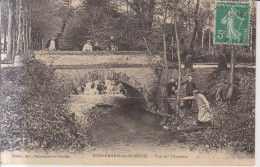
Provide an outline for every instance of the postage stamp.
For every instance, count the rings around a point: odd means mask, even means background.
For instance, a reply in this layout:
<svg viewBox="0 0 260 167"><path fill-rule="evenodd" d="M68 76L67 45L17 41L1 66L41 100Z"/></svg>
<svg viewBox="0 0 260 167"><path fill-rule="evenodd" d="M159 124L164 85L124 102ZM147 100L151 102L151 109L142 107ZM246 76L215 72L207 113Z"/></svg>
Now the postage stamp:
<svg viewBox="0 0 260 167"><path fill-rule="evenodd" d="M216 2L216 8L215 29L215 41L214 39L215 44L228 44L247 45L249 42L249 34L250 12L250 3L238 2Z"/></svg>

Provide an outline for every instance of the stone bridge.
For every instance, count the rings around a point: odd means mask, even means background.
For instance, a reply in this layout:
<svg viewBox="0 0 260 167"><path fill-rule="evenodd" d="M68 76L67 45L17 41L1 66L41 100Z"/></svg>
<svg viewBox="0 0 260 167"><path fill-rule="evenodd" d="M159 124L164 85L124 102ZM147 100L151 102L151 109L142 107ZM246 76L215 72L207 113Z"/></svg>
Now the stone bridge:
<svg viewBox="0 0 260 167"><path fill-rule="evenodd" d="M129 85L139 91L146 101L148 102L148 97L153 96L155 91L157 91L158 86L162 69L160 65L162 59L158 56L151 56L146 54L142 52L120 52L116 53L106 52L77 52L66 51L58 52L43 51L39 52L35 52L35 58L45 63L50 68L54 68L56 74L69 82L73 82L79 85L83 80L86 84L88 82L92 82L96 80L117 80Z"/></svg>

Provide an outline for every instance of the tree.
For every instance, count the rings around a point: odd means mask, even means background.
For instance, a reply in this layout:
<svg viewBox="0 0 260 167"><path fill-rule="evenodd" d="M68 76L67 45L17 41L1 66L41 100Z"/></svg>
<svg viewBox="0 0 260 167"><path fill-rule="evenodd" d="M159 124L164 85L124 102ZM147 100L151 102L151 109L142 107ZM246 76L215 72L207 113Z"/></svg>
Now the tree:
<svg viewBox="0 0 260 167"><path fill-rule="evenodd" d="M14 49L13 45L14 39L13 40L14 34L14 30L15 18L14 18L16 7L16 1L14 0L9 0L8 3L9 14L8 15L8 33L7 40L8 38L7 53L7 57L10 61L12 59L13 55L13 49Z"/></svg>
<svg viewBox="0 0 260 167"><path fill-rule="evenodd" d="M143 30L150 30L152 26L154 14L155 7L156 5L156 1L154 0L133 0L131 3L129 0L125 0L128 5L133 9L136 14L140 28L141 26Z"/></svg>
<svg viewBox="0 0 260 167"><path fill-rule="evenodd" d="M190 54L193 54L194 52L194 47L195 43L196 35L198 31L199 25L198 14L199 10L200 0L197 0L196 5L195 14L194 12L195 18L195 24L193 33L190 46Z"/></svg>

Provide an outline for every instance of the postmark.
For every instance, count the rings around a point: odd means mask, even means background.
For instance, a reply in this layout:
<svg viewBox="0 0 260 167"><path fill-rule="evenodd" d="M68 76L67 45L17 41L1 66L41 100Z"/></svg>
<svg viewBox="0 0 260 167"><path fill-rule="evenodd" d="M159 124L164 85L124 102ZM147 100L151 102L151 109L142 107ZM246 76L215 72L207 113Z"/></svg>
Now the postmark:
<svg viewBox="0 0 260 167"><path fill-rule="evenodd" d="M214 43L217 44L227 44L244 45L248 45L249 43L249 34L250 12L250 3L240 2L236 2L232 1L234 2L216 2L216 7L215 28L215 36Z"/></svg>

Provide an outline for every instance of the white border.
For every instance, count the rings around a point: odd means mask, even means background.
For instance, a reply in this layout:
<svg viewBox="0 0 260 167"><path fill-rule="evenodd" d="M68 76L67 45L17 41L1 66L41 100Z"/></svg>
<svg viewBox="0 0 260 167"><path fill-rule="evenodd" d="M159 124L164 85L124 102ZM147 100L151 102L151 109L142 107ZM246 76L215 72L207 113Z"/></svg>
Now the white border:
<svg viewBox="0 0 260 167"><path fill-rule="evenodd" d="M258 103L260 98L260 69L259 71L260 63L260 57L259 59L260 52L260 48L258 47L260 43L260 1L257 1L256 4L256 24L256 141L256 150L255 159L256 163L255 166L260 166L260 147L259 143L260 139L260 119L260 114L258 113L260 110L260 103Z"/></svg>
<svg viewBox="0 0 260 167"><path fill-rule="evenodd" d="M260 97L260 69L259 71L260 63L260 58L257 56L260 56L260 0L259 2L256 2L257 9L256 7L257 12L256 31L256 46L259 46L259 47L256 47L256 87L256 152L255 156L256 162L255 167L260 166L260 147L259 143L260 139L259 133L260 135L260 114L257 113L258 112L260 112L260 103L257 103L259 101ZM39 165L0 165L3 167L59 167L62 165L53 165L49 166ZM78 166L62 166L65 167L83 167L85 166L80 166L76 165ZM91 167L98 167L96 166L88 166ZM117 166L109 166L112 167L119 167ZM126 167L130 167L128 166L123 166ZM151 165L150 167L152 167Z"/></svg>

